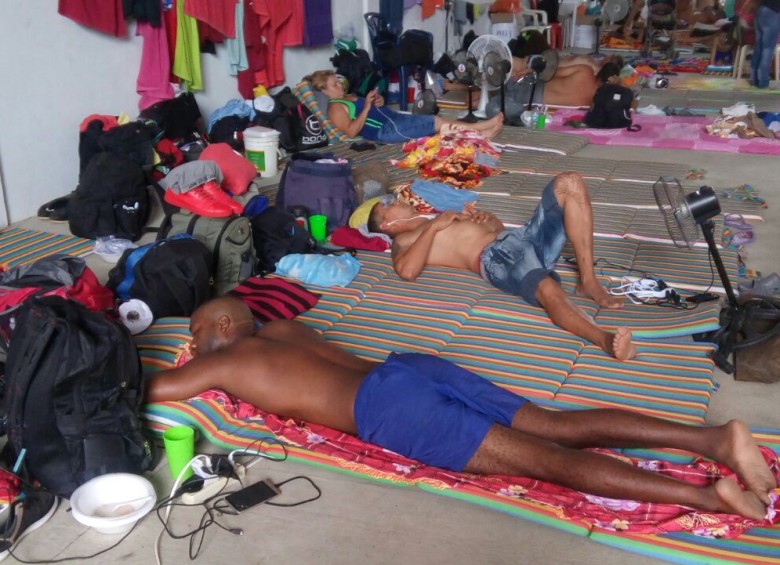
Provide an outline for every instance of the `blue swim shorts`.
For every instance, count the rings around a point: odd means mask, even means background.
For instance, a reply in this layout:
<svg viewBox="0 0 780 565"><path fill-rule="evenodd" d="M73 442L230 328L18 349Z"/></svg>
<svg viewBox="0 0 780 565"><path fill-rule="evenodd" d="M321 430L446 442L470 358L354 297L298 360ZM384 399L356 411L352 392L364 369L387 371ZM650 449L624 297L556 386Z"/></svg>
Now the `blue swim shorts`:
<svg viewBox="0 0 780 565"><path fill-rule="evenodd" d="M516 412L527 400L493 384L489 381L450 362L431 355L393 353L366 376L357 393L354 412L358 435L361 439L432 466L458 471L462 471L480 445L493 423L509 426Z"/></svg>
<svg viewBox="0 0 780 565"><path fill-rule="evenodd" d="M566 239L563 217L563 211L555 197L553 179L544 189L541 201L529 223L522 227L505 230L483 250L480 260L481 274L485 280L504 292L521 297L528 303L534 306L539 306L535 296L538 285L545 277L550 276L560 283L560 278L554 269Z"/></svg>

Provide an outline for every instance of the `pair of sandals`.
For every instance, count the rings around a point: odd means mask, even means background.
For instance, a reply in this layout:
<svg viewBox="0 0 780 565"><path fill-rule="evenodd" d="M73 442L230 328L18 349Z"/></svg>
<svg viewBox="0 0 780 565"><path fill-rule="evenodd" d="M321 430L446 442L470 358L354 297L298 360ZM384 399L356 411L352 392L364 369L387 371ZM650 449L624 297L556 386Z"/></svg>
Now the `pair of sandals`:
<svg viewBox="0 0 780 565"><path fill-rule="evenodd" d="M37 214L38 218L49 220L55 222L68 222L68 214L67 212L70 195L62 197L59 197L46 203L39 208Z"/></svg>

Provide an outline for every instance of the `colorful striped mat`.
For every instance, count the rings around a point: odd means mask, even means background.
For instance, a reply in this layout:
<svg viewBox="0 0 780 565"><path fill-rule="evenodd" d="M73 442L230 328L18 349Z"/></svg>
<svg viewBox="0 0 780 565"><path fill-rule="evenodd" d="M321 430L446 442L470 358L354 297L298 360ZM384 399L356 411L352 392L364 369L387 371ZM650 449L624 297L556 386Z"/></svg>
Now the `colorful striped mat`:
<svg viewBox="0 0 780 565"><path fill-rule="evenodd" d="M31 263L44 257L59 253L74 256L81 256L91 252L94 245L93 241L68 235L56 234L26 229L8 227L0 230L0 268L7 269Z"/></svg>
<svg viewBox="0 0 780 565"><path fill-rule="evenodd" d="M752 529L735 539L716 539L680 533L653 535L635 535L595 529L584 519L564 519L556 508L548 507L518 498L494 493L466 483L453 488L427 480L409 480L400 473L392 475L374 470L366 464L356 464L335 456L308 450L294 445L287 445L287 453L291 460L342 473L350 476L398 486L416 486L424 491L497 510L510 515L579 535L588 536L595 541L630 551L678 563L693 564L738 563L759 565L763 564L780 563L780 531L777 527ZM227 450L251 446L256 448L258 441L274 437L262 420L243 420L234 418L214 400L192 400L185 402L168 402L144 406L144 415L149 429L159 434L172 425L188 425L197 429L202 437ZM757 437L760 442L780 453L780 430L758 430ZM267 442L264 446L268 454L281 455L281 448Z"/></svg>

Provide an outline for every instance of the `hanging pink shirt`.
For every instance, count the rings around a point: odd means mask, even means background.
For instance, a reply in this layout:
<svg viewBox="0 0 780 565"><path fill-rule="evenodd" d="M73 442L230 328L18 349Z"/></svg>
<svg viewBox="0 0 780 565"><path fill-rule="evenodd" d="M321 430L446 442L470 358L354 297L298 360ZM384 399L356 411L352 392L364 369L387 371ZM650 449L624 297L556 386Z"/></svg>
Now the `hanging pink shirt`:
<svg viewBox="0 0 780 565"><path fill-rule="evenodd" d="M137 92L141 96L138 109L142 110L160 101L171 99L175 96L169 80L171 67L165 25L154 27L146 22L137 22L136 35L143 37L143 46L141 62L137 80Z"/></svg>

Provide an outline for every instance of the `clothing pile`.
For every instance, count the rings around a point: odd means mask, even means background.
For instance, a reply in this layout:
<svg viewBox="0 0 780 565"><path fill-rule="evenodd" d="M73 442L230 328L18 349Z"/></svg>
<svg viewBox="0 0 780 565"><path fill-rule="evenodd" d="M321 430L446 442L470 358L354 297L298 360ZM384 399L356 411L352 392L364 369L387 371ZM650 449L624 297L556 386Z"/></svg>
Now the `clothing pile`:
<svg viewBox="0 0 780 565"><path fill-rule="evenodd" d="M750 139L760 137L772 139L776 139L775 133L767 126L763 119L756 114L755 109L752 105L740 104L722 109L722 115L715 119L713 123L705 127L709 134L724 138L733 138Z"/></svg>
<svg viewBox="0 0 780 565"><path fill-rule="evenodd" d="M391 162L396 166L408 168L416 168L423 179L434 179L458 188L474 188L480 186L482 178L502 173L496 167L500 152L490 141L479 133L471 130L453 130L449 132L404 143L403 150L407 155L402 160Z"/></svg>

